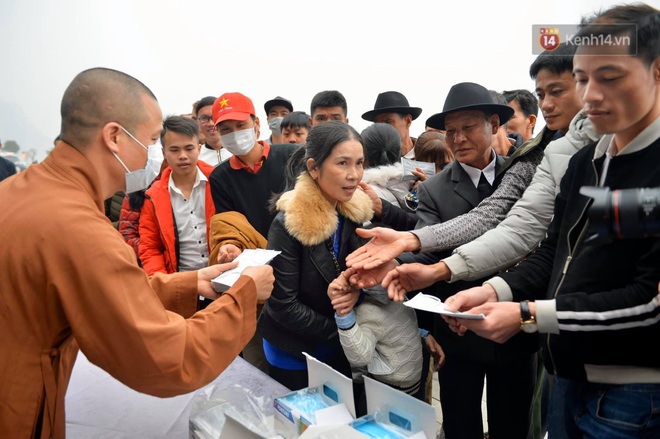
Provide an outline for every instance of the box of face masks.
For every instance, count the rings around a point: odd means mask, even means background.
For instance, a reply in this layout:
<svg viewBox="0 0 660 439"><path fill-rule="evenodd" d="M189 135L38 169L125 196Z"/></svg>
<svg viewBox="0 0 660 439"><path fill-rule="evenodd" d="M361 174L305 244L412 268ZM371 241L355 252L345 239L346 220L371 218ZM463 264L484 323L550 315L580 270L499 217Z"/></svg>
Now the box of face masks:
<svg viewBox="0 0 660 439"><path fill-rule="evenodd" d="M368 415L359 418L349 424L353 429L370 438L376 438L397 439L402 438L431 439L436 437L436 421L434 408L430 405L391 387L365 376L365 386L367 401L367 409Z"/></svg>
<svg viewBox="0 0 660 439"><path fill-rule="evenodd" d="M352 380L311 356L305 353L307 359L308 377L308 388L292 392L275 399L274 403L275 413L274 425L277 433L288 439L301 437L310 426L338 426L347 424L355 419L355 409Z"/></svg>

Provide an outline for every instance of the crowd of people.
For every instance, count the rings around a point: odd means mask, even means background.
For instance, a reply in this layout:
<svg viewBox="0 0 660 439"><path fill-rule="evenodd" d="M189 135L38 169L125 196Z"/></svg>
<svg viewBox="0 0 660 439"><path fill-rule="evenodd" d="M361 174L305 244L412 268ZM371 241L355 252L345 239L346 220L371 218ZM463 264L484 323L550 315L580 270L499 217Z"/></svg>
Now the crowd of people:
<svg viewBox="0 0 660 439"><path fill-rule="evenodd" d="M65 91L61 106L62 130L46 160L0 182L0 217L1 262L6 268L0 288L0 437L65 437L64 397L77 351L133 389L156 396L172 396L200 388L219 375L238 355L293 391L307 386L306 352L353 379L358 415L366 413L363 377L368 376L429 403L431 378L437 372L445 438L527 438L660 437L660 357L636 343L660 335L660 240L654 236L603 239L589 211L592 198L582 190L586 185L616 190L660 186L660 11L648 5L618 5L583 20L577 38L592 44L563 43L540 54L529 68L536 90L493 90L472 81L453 84L440 110L426 119L426 131L414 138L409 127L423 112L397 90L380 93L362 119L374 123L359 133L348 123L346 98L337 90L320 91L311 101L309 115L280 95L264 103L268 136L252 100L238 91L203 97L192 105L192 112L164 118L155 96L142 82L120 71L96 67L79 73ZM223 294L214 291L211 280L232 267L243 250L260 248L282 252L268 265L246 268L237 282ZM486 316L481 320L416 311L404 302L420 292L442 300L447 311ZM482 398L485 384L488 425L483 425ZM546 126L534 132L539 108ZM18 230L30 230L23 240L14 239Z"/></svg>

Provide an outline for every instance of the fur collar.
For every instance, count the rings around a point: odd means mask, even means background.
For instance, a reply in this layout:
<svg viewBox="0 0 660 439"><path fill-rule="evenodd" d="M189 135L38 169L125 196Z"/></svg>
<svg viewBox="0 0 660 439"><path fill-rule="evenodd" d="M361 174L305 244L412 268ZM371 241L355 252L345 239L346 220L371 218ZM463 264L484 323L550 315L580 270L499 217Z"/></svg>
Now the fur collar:
<svg viewBox="0 0 660 439"><path fill-rule="evenodd" d="M321 193L317 185L307 173L302 173L298 178L294 189L283 194L277 202L276 206L278 210L285 213L285 226L288 232L305 246L311 246L319 244L328 239L337 228L338 222L337 212L355 223L360 224L370 220L373 216L372 204L370 198L358 188L349 202L338 202L336 211Z"/></svg>
<svg viewBox="0 0 660 439"><path fill-rule="evenodd" d="M401 180L403 173L403 169L401 163L395 163L395 164L365 169L362 181L368 184L386 187L392 179Z"/></svg>

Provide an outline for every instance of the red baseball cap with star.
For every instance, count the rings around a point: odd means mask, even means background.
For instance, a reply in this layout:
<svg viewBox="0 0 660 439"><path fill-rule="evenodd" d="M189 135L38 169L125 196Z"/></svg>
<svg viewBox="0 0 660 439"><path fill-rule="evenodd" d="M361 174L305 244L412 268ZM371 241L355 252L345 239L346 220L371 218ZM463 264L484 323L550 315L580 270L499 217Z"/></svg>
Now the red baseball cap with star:
<svg viewBox="0 0 660 439"><path fill-rule="evenodd" d="M212 114L214 122L214 125L226 120L237 120L242 121L248 119L251 115L256 117L253 103L249 98L238 92L233 92L231 93L225 93L218 97L215 101L212 108Z"/></svg>

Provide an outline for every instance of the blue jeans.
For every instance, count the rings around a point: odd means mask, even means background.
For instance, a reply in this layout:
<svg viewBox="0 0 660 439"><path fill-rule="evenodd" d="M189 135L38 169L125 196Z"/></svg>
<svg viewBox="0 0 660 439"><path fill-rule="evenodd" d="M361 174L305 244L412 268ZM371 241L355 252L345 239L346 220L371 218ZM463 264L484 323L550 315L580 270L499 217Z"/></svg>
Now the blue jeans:
<svg viewBox="0 0 660 439"><path fill-rule="evenodd" d="M549 439L578 439L586 438L590 439L611 438L623 439L632 438L660 438L660 384L640 384L618 385L597 384L571 380L555 377L552 387L548 414L549 430Z"/></svg>

